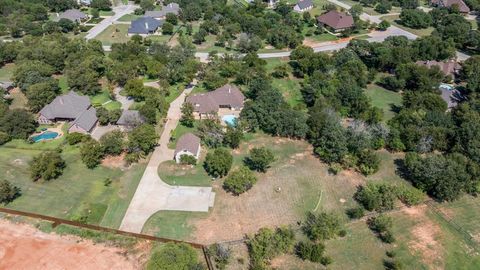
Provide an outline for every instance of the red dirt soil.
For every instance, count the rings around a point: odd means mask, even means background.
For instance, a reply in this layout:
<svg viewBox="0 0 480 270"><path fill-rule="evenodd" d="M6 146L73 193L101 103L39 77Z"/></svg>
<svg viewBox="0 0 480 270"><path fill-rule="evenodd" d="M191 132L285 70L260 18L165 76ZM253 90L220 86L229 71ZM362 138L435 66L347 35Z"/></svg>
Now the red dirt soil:
<svg viewBox="0 0 480 270"><path fill-rule="evenodd" d="M115 247L112 247L101 244L96 244L89 240L83 240L77 237L69 236L62 236L55 234L50 234L42 232L29 225L23 224L15 224L5 220L0 220L0 269L27 269L31 270L38 269L47 269L51 270L62 269L83 269L87 270L96 269L142 269L142 263L137 259L129 258L123 254L127 254L127 250Z"/></svg>

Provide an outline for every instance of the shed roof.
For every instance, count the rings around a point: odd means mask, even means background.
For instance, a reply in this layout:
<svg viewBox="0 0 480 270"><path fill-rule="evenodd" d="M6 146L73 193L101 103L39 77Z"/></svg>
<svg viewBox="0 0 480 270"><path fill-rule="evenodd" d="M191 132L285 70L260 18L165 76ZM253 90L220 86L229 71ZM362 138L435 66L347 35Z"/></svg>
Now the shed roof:
<svg viewBox="0 0 480 270"><path fill-rule="evenodd" d="M341 12L333 10L328 12L321 15L317 18L318 22L322 23L337 30L338 29L343 29L347 28L355 26L354 25L353 17L351 15Z"/></svg>
<svg viewBox="0 0 480 270"><path fill-rule="evenodd" d="M123 111L120 117L117 122L118 125L129 125L141 123L144 123L145 121L144 117L136 110L126 110L124 111Z"/></svg>
<svg viewBox="0 0 480 270"><path fill-rule="evenodd" d="M200 138L195 135L191 133L186 133L179 138L177 142L176 147L174 154L175 155L176 155L180 152L185 151L187 151L193 154L197 153L200 147Z"/></svg>

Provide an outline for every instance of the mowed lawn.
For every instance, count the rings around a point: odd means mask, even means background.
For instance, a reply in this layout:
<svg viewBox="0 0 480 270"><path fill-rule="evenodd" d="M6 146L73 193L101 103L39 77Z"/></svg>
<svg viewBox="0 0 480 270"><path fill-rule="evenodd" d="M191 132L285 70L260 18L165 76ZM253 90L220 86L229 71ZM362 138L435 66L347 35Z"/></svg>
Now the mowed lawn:
<svg viewBox="0 0 480 270"><path fill-rule="evenodd" d="M384 116L384 121L388 121L396 115L395 109L402 105L402 95L396 92L390 91L384 88L374 84L370 84L365 91L365 93L371 100L372 105L379 108L383 110Z"/></svg>
<svg viewBox="0 0 480 270"><path fill-rule="evenodd" d="M15 68L15 64L8 64L1 67L0 68L0 81L11 81L12 79L13 72Z"/></svg>
<svg viewBox="0 0 480 270"><path fill-rule="evenodd" d="M111 25L109 26L94 39L101 41L103 45L111 45L114 43L126 43L131 38L127 36L127 34L129 26L128 24L114 24L116 25Z"/></svg>
<svg viewBox="0 0 480 270"><path fill-rule="evenodd" d="M398 23L399 17L399 15L389 15L381 17L381 19L388 21L393 25L403 29L414 34L418 36L430 36L434 29L433 27L430 27L422 29L415 29L407 27Z"/></svg>
<svg viewBox="0 0 480 270"><path fill-rule="evenodd" d="M38 155L43 150L53 150L61 144L62 139L49 142L34 144L29 144L16 140L0 148L0 170L2 178L21 188L22 195L6 207L14 209L70 219L77 219L83 216L87 217L86 222L114 228L118 228L145 168L145 164L138 164L124 170L100 166L93 170L87 169L81 160L78 146L64 146L61 154L67 165L61 177L47 182L43 181L33 182L30 178L28 165L33 156ZM109 179L113 182L109 186L105 186L105 179Z"/></svg>

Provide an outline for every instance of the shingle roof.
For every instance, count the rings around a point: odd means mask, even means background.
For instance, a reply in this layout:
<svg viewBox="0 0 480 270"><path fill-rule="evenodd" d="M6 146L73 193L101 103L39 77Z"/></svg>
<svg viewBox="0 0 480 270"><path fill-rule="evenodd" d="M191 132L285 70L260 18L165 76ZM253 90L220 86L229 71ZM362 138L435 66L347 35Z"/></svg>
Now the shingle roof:
<svg viewBox="0 0 480 270"><path fill-rule="evenodd" d="M313 2L310 0L300 0L297 4L298 8L301 10L308 8L313 7Z"/></svg>
<svg viewBox="0 0 480 270"><path fill-rule="evenodd" d="M461 68L459 64L455 61L437 62L439 61L417 61L416 64L418 65L422 65L427 67L430 68L433 66L437 66L445 75L453 75Z"/></svg>
<svg viewBox="0 0 480 270"><path fill-rule="evenodd" d="M163 21L157 20L151 17L149 17L145 16L133 21L132 22L129 29L128 28L128 33L133 34L147 34L155 32L162 24L163 26Z"/></svg>
<svg viewBox="0 0 480 270"><path fill-rule="evenodd" d="M458 5L459 11L463 13L468 13L471 11L470 9L463 0L431 0L432 4L437 5L443 6L449 8L453 5L455 4Z"/></svg>
<svg viewBox="0 0 480 270"><path fill-rule="evenodd" d="M354 26L354 22L352 16L345 13L333 10L328 12L321 15L317 18L318 22L322 23L333 28L334 29L343 29L348 28Z"/></svg>
<svg viewBox="0 0 480 270"><path fill-rule="evenodd" d="M177 3L171 3L167 5L162 7L163 8L159 11L147 11L145 12L145 16L153 17L154 18L159 18L164 17L167 15L165 14L171 13L177 15L179 14L180 7L179 6Z"/></svg>
<svg viewBox="0 0 480 270"><path fill-rule="evenodd" d="M1 81L0 83L0 87L5 89L7 90L12 87L14 87L14 83L10 81Z"/></svg>
<svg viewBox="0 0 480 270"><path fill-rule="evenodd" d="M61 96L57 96L52 102L44 107L39 113L50 120L54 120L57 118L69 119L73 119L77 118L77 117L91 106L91 102L87 96L82 96L72 91L66 94Z"/></svg>
<svg viewBox="0 0 480 270"><path fill-rule="evenodd" d="M139 123L144 123L145 121L144 117L136 110L124 110L121 115L117 122L118 125L129 125Z"/></svg>
<svg viewBox="0 0 480 270"><path fill-rule="evenodd" d="M197 153L200 147L200 138L195 135L191 133L186 133L179 138L177 142L176 147L174 154L175 155L180 152L185 151L187 151L193 154Z"/></svg>
<svg viewBox="0 0 480 270"><path fill-rule="evenodd" d="M217 111L220 106L229 106L235 109L242 109L245 98L242 92L234 85L227 84L211 92L193 95L187 98L187 102L191 103L194 107L194 111L201 113L209 113L213 111Z"/></svg>
<svg viewBox="0 0 480 270"><path fill-rule="evenodd" d="M86 14L77 9L69 9L62 13L57 17L58 20L63 19L67 19L73 21L79 21L84 19L88 17Z"/></svg>
<svg viewBox="0 0 480 270"><path fill-rule="evenodd" d="M82 113L71 123L70 127L74 125L78 125L81 128L88 132L89 131L94 127L98 120L97 116L96 115L96 109L93 107L91 107L87 110L86 110Z"/></svg>

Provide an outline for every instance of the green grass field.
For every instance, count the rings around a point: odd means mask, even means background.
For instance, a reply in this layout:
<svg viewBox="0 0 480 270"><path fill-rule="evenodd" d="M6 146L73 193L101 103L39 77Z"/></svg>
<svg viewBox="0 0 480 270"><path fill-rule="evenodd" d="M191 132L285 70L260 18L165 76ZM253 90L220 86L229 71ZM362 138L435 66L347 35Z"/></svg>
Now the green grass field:
<svg viewBox="0 0 480 270"><path fill-rule="evenodd" d="M399 93L387 90L384 88L374 84L371 84L367 86L365 93L371 100L372 105L379 108L383 110L384 114L384 121L387 121L395 116L394 108L402 105L402 97Z"/></svg>
<svg viewBox="0 0 480 270"><path fill-rule="evenodd" d="M0 81L7 81L11 80L11 76L13 75L13 72L15 68L15 64L7 64L9 65L5 65L0 68Z"/></svg>
<svg viewBox="0 0 480 270"><path fill-rule="evenodd" d="M203 186L208 187L212 185L212 179L205 171L203 167L203 162L204 158L202 156L195 166L185 166L177 164L173 160L162 163L158 168L158 173L162 180L168 184L172 185L187 186Z"/></svg>
<svg viewBox="0 0 480 270"><path fill-rule="evenodd" d="M114 43L126 43L131 38L127 36L127 33L129 26L128 24L117 24L115 25L111 25L108 27L95 38L96 39L102 42L103 45L111 45Z"/></svg>
<svg viewBox="0 0 480 270"><path fill-rule="evenodd" d="M143 228L142 233L148 234L152 234L159 237L187 240L190 235L195 231L195 228L189 223L189 219L194 218L199 218L203 217L207 215L207 213L196 213L180 211L162 211L158 212L148 219Z"/></svg>
<svg viewBox="0 0 480 270"><path fill-rule="evenodd" d="M90 223L116 228L119 226L144 170L145 164L137 164L126 170L108 168L101 166L93 170L88 170L81 161L78 147L64 146L62 156L65 160L67 165L61 177L46 182L42 181L34 182L29 178L28 164L32 157L39 154L41 150L56 149L63 139L43 143L27 144L29 148L18 141L13 141L0 148L0 168L3 178L20 187L22 195L7 206L9 208L64 218L74 219L84 215ZM112 181L111 186L105 186L104 181L109 177Z"/></svg>

